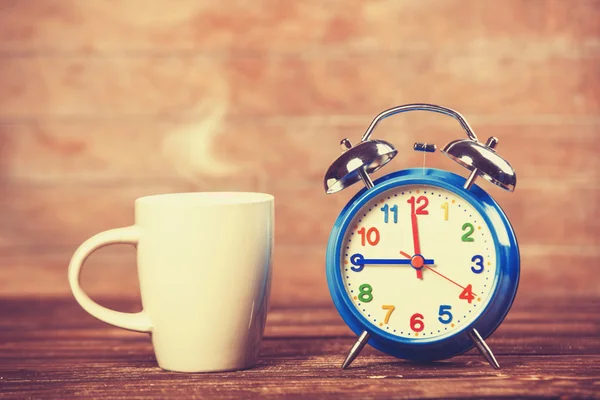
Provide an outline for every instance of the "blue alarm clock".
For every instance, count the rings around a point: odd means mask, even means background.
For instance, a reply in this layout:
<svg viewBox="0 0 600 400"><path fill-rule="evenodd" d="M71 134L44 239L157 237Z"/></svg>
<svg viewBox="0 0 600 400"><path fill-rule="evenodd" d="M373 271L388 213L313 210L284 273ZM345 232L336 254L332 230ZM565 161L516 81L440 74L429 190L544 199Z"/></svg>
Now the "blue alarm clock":
<svg viewBox="0 0 600 400"><path fill-rule="evenodd" d="M334 193L362 180L364 187L347 204L335 222L328 242L326 260L327 280L334 304L347 325L359 336L341 367L346 369L367 343L389 355L420 362L433 361L452 357L476 347L495 369L500 366L485 341L501 323L511 307L518 287L520 262L517 240L508 218L491 196L473 182L479 176L511 192L516 188L516 175L513 168L495 150L499 140L491 136L486 143L481 143L464 118L457 112L448 108L429 104L408 104L381 112L369 126L360 143L353 147L347 139L342 140L343 153L330 167L325 176L326 193ZM471 171L467 178L443 170L422 168L401 170L372 181L369 175L388 163L398 152L389 142L369 138L378 122L391 115L414 110L438 112L455 118L467 134L467 138L450 142L441 152ZM437 149L434 144L415 143L414 150L433 152Z"/></svg>

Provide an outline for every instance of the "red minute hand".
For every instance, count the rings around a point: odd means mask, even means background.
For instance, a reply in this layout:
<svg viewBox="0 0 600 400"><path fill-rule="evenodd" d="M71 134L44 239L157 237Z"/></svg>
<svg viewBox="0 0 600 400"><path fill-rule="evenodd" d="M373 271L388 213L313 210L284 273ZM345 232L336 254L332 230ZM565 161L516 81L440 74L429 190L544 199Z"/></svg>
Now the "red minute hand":
<svg viewBox="0 0 600 400"><path fill-rule="evenodd" d="M414 251L415 255L417 254L421 254L418 227L417 216L414 212L411 215L412 224L412 228L414 247Z"/></svg>
<svg viewBox="0 0 600 400"><path fill-rule="evenodd" d="M412 228L414 248L414 255L420 255L421 253L419 238L418 225L417 217L416 213L412 212L411 214ZM423 279L423 277L422 268L416 268L417 276L418 279Z"/></svg>

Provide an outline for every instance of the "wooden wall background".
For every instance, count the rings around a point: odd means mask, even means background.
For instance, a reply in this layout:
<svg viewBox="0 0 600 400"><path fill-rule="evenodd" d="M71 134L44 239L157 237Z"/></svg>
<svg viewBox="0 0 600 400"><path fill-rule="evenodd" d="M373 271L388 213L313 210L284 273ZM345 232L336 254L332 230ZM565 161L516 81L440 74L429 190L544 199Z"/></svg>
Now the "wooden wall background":
<svg viewBox="0 0 600 400"><path fill-rule="evenodd" d="M500 140L498 151L513 164L518 174L518 187L513 195L482 182L512 219L522 248L522 292L600 292L600 191L598 146L600 142L600 1L505 0L501 2L472 0L306 0L292 1L0 0L0 296L69 296L65 273L69 257L79 243L101 230L133 223L133 199L146 194L199 190L251 190L272 192L276 197L276 243L272 305L330 303L324 272L324 255L328 233L339 211L357 189L327 196L322 189L322 174L339 152L339 140L346 136L357 142L374 116L385 108L409 102L431 102L454 108L464 114L482 139L495 134ZM422 165L422 156L410 150L415 139L442 145L463 134L455 120L441 116L413 113L386 120L375 133L399 147L402 153L384 171ZM105 248L92 257L84 270L84 285L95 298L138 295L134 250L125 246ZM438 154L428 157L427 164L463 173L450 159Z"/></svg>

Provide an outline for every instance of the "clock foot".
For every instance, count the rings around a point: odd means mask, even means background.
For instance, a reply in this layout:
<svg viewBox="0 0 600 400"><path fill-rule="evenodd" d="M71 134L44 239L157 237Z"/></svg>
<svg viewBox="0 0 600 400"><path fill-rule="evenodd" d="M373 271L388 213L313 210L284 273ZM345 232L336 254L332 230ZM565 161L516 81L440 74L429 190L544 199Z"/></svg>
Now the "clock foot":
<svg viewBox="0 0 600 400"><path fill-rule="evenodd" d="M488 362L494 369L501 369L495 357L490 349L484 340L476 329L473 329L467 333L471 339L480 353Z"/></svg>
<svg viewBox="0 0 600 400"><path fill-rule="evenodd" d="M341 367L342 369L346 369L355 359L366 345L371 335L366 331L364 331L353 346L350 351L346 358Z"/></svg>

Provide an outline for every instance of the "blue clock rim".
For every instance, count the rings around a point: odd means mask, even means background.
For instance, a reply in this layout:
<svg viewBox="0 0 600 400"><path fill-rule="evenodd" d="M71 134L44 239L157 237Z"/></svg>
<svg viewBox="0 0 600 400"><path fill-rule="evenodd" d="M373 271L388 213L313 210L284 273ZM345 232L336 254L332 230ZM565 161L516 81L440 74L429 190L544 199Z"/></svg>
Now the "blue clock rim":
<svg viewBox="0 0 600 400"><path fill-rule="evenodd" d="M515 298L519 282L520 258L516 236L510 222L501 208L491 196L477 185L473 185L469 191L463 188L465 178L448 171L428 168L416 168L397 171L377 179L372 189L363 188L346 205L335 222L328 242L326 258L326 270L328 285L333 302L342 318L355 334L359 335L365 330L370 333L369 344L379 350L397 357L420 362L432 361L449 358L463 353L473 348L474 344L468 335L468 331L474 327L484 339L493 333L505 318L510 309ZM373 325L354 307L346 293L341 274L341 253L344 234L355 215L364 205L383 192L396 187L414 184L420 184L436 186L450 191L465 199L481 214L488 226L492 227L491 232L495 245L497 265L495 288L490 295L491 299L484 310L473 322L454 334L440 339L425 339L400 338L384 331ZM499 236L505 238L501 243Z"/></svg>

